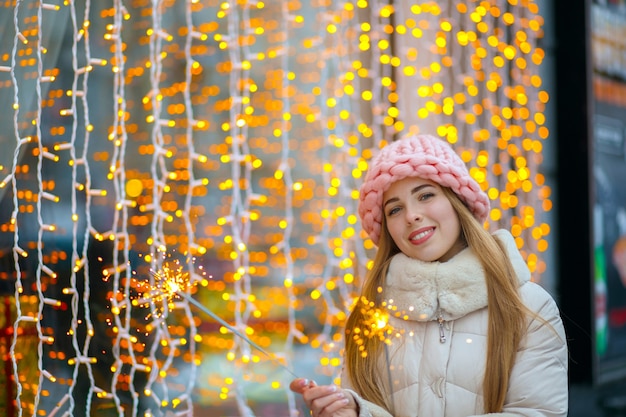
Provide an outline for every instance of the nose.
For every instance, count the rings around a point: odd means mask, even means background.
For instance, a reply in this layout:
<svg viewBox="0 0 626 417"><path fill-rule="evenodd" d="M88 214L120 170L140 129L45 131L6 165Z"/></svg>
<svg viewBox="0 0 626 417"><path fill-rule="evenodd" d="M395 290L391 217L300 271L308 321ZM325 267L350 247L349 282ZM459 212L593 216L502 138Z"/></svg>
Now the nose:
<svg viewBox="0 0 626 417"><path fill-rule="evenodd" d="M406 212L405 210L407 224L411 224L412 223L421 221L423 218L423 216L421 212L415 208L413 208L407 207Z"/></svg>

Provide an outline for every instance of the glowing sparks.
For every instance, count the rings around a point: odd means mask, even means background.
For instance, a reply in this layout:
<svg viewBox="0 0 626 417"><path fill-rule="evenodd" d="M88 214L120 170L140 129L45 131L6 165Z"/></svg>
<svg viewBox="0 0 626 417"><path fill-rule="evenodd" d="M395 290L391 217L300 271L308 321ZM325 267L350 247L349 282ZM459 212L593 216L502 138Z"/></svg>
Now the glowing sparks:
<svg viewBox="0 0 626 417"><path fill-rule="evenodd" d="M155 282L150 287L148 293L148 298L152 299L155 303L163 302L169 306L171 303L180 298L180 293L190 291L198 282L198 280L190 280L190 273L185 271L183 266L178 259L170 261L166 260L160 269L150 271Z"/></svg>
<svg viewBox="0 0 626 417"><path fill-rule="evenodd" d="M195 266L195 258L184 257L184 262L163 251L160 257L150 256L145 258L150 260L157 259L157 266L151 267L145 279L138 279L136 270L132 271L131 287L135 293L131 298L132 307L140 307L149 308L151 312L147 315L146 320L152 317L158 318L176 308L176 303L182 300L181 295L193 292L198 283L205 281L206 275L202 266ZM111 311L115 314L120 314L121 309L125 307L123 293L111 298ZM103 278L106 282L112 273L110 268L103 270ZM192 265L195 272L191 274L186 268L187 264Z"/></svg>
<svg viewBox="0 0 626 417"><path fill-rule="evenodd" d="M356 302L355 308L360 309L362 319L360 328L353 328L354 336L357 340L364 338L377 338L385 343L389 344L391 340L390 337L394 332L393 328L389 323L390 311L395 310L395 307L385 302L379 307L373 302L369 301L364 297L360 297Z"/></svg>

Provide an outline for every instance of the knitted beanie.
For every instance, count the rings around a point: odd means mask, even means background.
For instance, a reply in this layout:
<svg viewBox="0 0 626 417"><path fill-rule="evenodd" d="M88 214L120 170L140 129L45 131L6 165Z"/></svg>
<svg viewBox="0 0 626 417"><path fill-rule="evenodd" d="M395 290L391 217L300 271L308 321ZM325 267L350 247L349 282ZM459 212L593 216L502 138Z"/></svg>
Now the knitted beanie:
<svg viewBox="0 0 626 417"><path fill-rule="evenodd" d="M466 165L446 141L429 135L411 135L391 143L382 149L372 160L360 190L360 199L358 211L364 229L377 246L381 234L383 194L394 182L410 177L418 177L432 181L455 192L468 207L476 219L482 223L486 220L490 207L489 199L481 189L479 185L470 175Z"/></svg>

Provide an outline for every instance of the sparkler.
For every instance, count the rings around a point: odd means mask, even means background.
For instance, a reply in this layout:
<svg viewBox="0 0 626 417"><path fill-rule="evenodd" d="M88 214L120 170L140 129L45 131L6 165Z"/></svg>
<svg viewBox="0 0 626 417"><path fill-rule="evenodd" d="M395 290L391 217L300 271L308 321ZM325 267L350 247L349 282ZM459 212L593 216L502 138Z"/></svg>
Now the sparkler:
<svg viewBox="0 0 626 417"><path fill-rule="evenodd" d="M146 288L142 293L142 298L133 301L133 305L148 305L152 303L156 306L157 310L153 310L153 315L161 315L160 307L165 308L166 305L169 310L174 308L174 301L182 299L185 300L219 323L236 336L240 338L263 354L290 374L296 378L299 378L296 374L271 353L252 340L246 335L227 322L210 309L193 298L190 293L193 289L202 279L185 271L180 261L176 259L171 261L164 261L160 270L151 270L151 274L154 279L154 284L150 284L145 282L139 283L138 288ZM164 255L164 258L170 257Z"/></svg>

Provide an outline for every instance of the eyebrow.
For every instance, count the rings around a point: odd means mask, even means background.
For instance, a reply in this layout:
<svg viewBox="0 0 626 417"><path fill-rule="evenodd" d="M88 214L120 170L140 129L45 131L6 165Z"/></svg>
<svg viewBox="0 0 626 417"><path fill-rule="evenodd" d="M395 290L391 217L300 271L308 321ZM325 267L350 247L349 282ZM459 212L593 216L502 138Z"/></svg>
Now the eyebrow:
<svg viewBox="0 0 626 417"><path fill-rule="evenodd" d="M435 187L431 184L421 184L412 189L411 192L412 195L417 193L421 191L423 189L429 187ZM383 211L387 205L393 203L400 200L398 199L400 198L394 197L383 203Z"/></svg>

